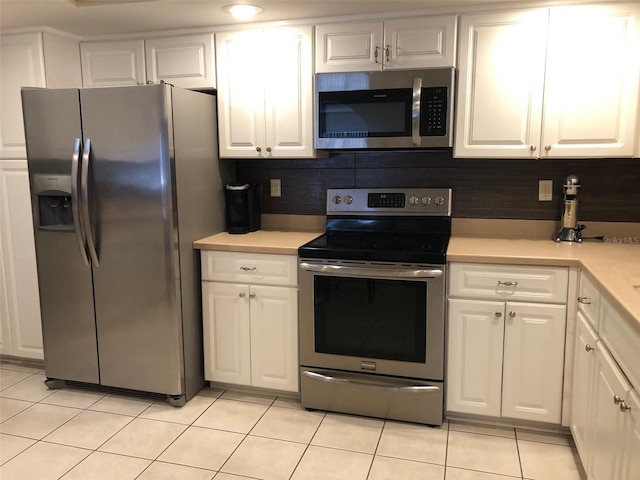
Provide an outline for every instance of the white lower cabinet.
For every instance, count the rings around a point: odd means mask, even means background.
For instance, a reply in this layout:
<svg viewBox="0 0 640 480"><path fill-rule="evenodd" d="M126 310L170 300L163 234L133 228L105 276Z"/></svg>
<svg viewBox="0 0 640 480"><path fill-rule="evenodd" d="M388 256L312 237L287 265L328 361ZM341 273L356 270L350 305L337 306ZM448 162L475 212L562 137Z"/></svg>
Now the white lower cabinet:
<svg viewBox="0 0 640 480"><path fill-rule="evenodd" d="M559 302L566 302L567 283L566 268L497 266L489 265L451 264L448 308L447 391L447 412L494 417L518 419L557 424L561 423L566 313L566 304L542 303L500 300L506 298L525 300L548 296ZM533 289L530 282L550 277L558 281L541 283L543 288ZM478 298L455 298L469 296ZM494 284L490 289L487 282Z"/></svg>
<svg viewBox="0 0 640 480"><path fill-rule="evenodd" d="M1 322L0 337L0 354L35 359L43 359L43 349L38 282L27 164L27 160L0 160L0 318Z"/></svg>
<svg viewBox="0 0 640 480"><path fill-rule="evenodd" d="M590 418L592 407L591 402L594 380L596 360L595 350L599 338L582 312L577 312L576 339L574 354L572 394L570 429L581 458L588 459L590 451L590 435L591 431Z"/></svg>
<svg viewBox="0 0 640 480"><path fill-rule="evenodd" d="M581 460L590 480L628 480L640 478L640 399L638 395L638 363L640 359L640 335L633 325L635 321L624 314L586 272L581 272L578 296L578 321L575 341L571 419L571 429Z"/></svg>
<svg viewBox="0 0 640 480"><path fill-rule="evenodd" d="M202 268L203 326L205 365L205 378L210 381L293 392L298 392L297 295L296 256L245 254L226 252L202 252ZM274 283L269 286L262 283Z"/></svg>

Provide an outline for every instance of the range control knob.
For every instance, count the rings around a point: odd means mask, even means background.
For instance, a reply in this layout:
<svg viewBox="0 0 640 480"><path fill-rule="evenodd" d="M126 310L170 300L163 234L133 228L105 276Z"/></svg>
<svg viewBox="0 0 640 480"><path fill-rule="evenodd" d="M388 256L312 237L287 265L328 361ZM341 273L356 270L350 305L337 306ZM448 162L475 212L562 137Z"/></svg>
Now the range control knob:
<svg viewBox="0 0 640 480"><path fill-rule="evenodd" d="M339 195L335 195L332 200L333 203L337 205L341 203L342 201L341 197Z"/></svg>
<svg viewBox="0 0 640 480"><path fill-rule="evenodd" d="M409 203L412 205L417 205L420 201L420 199L416 196L411 196L409 199Z"/></svg>
<svg viewBox="0 0 640 480"><path fill-rule="evenodd" d="M445 203L445 198L442 196L437 196L435 200L436 205L441 206Z"/></svg>
<svg viewBox="0 0 640 480"><path fill-rule="evenodd" d="M353 202L353 198L349 195L347 195L344 199L344 200L346 204L351 204Z"/></svg>
<svg viewBox="0 0 640 480"><path fill-rule="evenodd" d="M432 200L431 197L427 196L423 196L421 200L423 205L427 206L431 204Z"/></svg>

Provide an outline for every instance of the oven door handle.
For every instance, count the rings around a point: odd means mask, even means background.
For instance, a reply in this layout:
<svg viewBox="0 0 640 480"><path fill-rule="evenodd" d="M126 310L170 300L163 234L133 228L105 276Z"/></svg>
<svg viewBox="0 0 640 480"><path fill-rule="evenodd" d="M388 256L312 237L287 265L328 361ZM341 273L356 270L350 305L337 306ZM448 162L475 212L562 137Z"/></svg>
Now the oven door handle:
<svg viewBox="0 0 640 480"><path fill-rule="evenodd" d="M302 372L304 376L317 380L329 383L344 384L348 384L364 388L372 388L377 390L381 389L392 392L416 393L435 392L439 391L441 387L429 385L390 386L383 383L362 382L355 380L326 375L320 373L308 371L306 370Z"/></svg>
<svg viewBox="0 0 640 480"><path fill-rule="evenodd" d="M303 270L321 273L332 273L348 275L360 277L373 278L435 278L442 277L443 273L443 269L391 269L363 268L348 266L318 264L305 262L301 262L299 267Z"/></svg>

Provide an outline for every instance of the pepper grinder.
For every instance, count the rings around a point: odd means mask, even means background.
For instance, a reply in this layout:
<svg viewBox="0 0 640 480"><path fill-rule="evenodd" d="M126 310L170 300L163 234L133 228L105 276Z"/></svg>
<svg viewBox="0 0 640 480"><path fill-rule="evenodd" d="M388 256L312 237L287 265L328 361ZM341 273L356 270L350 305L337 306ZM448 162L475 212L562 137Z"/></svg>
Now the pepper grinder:
<svg viewBox="0 0 640 480"><path fill-rule="evenodd" d="M582 243L581 231L587 227L583 225L578 225L577 220L579 204L577 197L578 190L581 186L578 177L574 175L568 175L563 186L564 194L562 209L561 228L554 238L555 242L565 241Z"/></svg>

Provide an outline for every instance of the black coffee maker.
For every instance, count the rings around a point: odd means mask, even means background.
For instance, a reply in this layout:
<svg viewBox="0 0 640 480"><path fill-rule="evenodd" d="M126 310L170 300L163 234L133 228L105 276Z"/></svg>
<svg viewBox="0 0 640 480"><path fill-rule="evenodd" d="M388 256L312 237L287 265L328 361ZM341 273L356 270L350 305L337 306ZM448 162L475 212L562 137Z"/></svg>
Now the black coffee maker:
<svg viewBox="0 0 640 480"><path fill-rule="evenodd" d="M226 185L225 189L226 211L226 217L227 229L230 234L244 234L259 230L261 226L261 184L235 183L231 183Z"/></svg>

